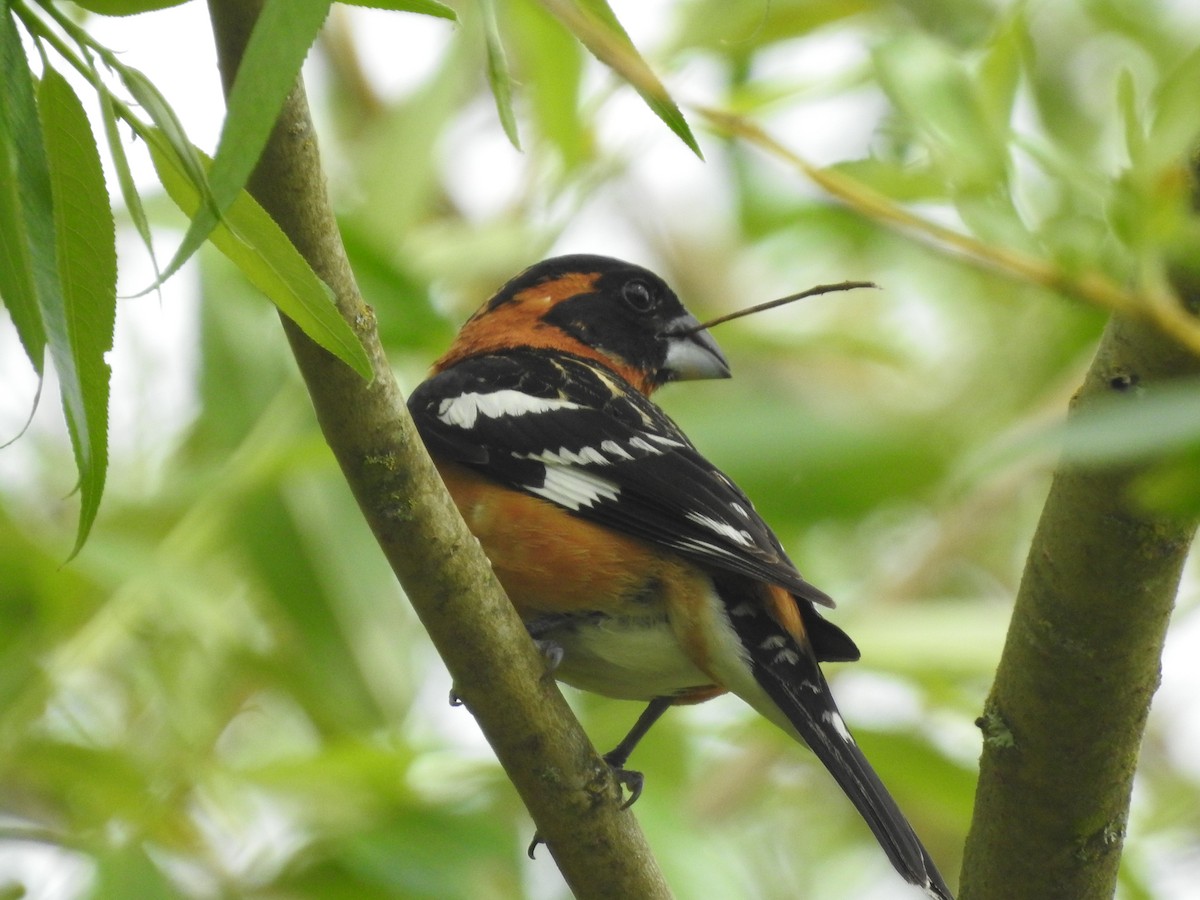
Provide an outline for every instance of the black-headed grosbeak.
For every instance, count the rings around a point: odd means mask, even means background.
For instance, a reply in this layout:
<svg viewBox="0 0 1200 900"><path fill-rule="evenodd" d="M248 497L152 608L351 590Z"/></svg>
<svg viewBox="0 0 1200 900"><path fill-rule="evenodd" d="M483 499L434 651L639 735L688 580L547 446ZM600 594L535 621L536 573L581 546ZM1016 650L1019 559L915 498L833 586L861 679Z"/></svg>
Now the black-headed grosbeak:
<svg viewBox="0 0 1200 900"><path fill-rule="evenodd" d="M616 698L650 701L631 733L606 759L636 799L642 776L623 767L635 743L667 708L732 692L814 752L860 812L899 874L938 900L950 900L950 891L917 837L854 741L832 697L818 662L856 660L860 653L847 635L819 615L814 605L832 605L828 596L803 578L744 493L704 457L666 414L648 398L657 387L674 380L729 377L729 365L715 342L660 278L644 268L601 256L575 255L542 261L512 279L465 323L454 343L411 397L408 406L454 500L527 626L556 665L555 677L573 686Z"/></svg>

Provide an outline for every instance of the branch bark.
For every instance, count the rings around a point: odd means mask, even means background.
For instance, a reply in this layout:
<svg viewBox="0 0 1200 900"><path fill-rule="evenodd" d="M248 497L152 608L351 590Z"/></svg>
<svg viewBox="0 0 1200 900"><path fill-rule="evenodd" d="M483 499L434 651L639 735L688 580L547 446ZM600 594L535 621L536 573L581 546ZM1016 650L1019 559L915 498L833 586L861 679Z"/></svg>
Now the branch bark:
<svg viewBox="0 0 1200 900"><path fill-rule="evenodd" d="M984 742L974 815L965 850L959 900L1090 900L1113 896L1139 748L1151 700L1159 682L1161 654L1182 568L1196 525L1149 516L1130 501L1130 487L1146 465L1086 470L1065 463L1055 475L1027 561L997 675L980 721ZM1135 403L1139 393L1165 381L1200 372L1200 361L1146 322L1115 316L1106 330L1083 385L1072 403L1072 416L1100 395L1122 394ZM1196 308L1197 294L1185 291L1190 307Z"/></svg>
<svg viewBox="0 0 1200 900"><path fill-rule="evenodd" d="M619 809L620 790L564 701L493 573L476 540L471 536L440 481L413 426L378 339L373 310L365 304L355 285L327 196L314 133L302 85L296 83L248 187L336 295L337 308L357 332L372 360L374 380L369 384L306 337L285 317L283 326L312 399L320 426L375 536L454 679L459 694L476 719L528 809L572 891L580 898L667 898L671 894L630 812ZM262 3L245 0L208 0L224 87L228 91Z"/></svg>

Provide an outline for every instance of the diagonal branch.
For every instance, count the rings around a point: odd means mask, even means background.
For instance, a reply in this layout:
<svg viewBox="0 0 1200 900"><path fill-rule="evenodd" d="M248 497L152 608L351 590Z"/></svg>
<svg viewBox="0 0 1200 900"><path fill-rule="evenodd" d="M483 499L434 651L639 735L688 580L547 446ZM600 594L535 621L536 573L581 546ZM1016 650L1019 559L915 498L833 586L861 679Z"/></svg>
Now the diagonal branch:
<svg viewBox="0 0 1200 900"><path fill-rule="evenodd" d="M580 898L665 898L671 895L631 815L619 808L619 788L569 710L475 541L456 512L414 429L376 334L373 310L364 303L353 280L325 190L315 137L302 86L298 84L288 99L249 187L335 294L338 308L366 346L375 374L370 384L309 340L285 318L283 324L325 436L377 540L455 680L459 694L476 719L524 801L572 891ZM244 0L208 0L224 84L227 92L262 3Z"/></svg>

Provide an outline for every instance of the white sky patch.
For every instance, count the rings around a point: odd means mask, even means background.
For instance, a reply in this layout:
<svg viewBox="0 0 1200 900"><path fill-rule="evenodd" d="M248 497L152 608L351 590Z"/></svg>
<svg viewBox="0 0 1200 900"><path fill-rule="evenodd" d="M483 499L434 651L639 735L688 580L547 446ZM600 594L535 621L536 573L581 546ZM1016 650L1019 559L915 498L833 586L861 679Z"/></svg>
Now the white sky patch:
<svg viewBox="0 0 1200 900"><path fill-rule="evenodd" d="M736 528L730 524L711 517L698 512L688 512L687 519L704 527L743 546L753 546L753 541L749 533L744 530Z"/></svg>
<svg viewBox="0 0 1200 900"><path fill-rule="evenodd" d="M591 507L601 500L615 501L619 497L620 487L613 482L584 470L547 466L544 485L538 487L526 486L530 492L571 510L577 510L583 507Z"/></svg>
<svg viewBox="0 0 1200 900"><path fill-rule="evenodd" d="M467 429L472 428L480 414L493 419L505 416L518 416L533 413L540 413L563 409L579 409L579 405L567 400L536 397L513 389L504 389L486 393L471 392L442 400L438 412L438 417L443 423Z"/></svg>

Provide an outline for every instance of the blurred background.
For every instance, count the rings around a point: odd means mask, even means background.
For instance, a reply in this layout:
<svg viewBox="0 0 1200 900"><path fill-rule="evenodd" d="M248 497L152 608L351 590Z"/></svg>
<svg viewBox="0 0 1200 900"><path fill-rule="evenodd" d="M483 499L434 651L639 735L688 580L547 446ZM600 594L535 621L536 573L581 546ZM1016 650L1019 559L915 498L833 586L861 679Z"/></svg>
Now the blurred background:
<svg viewBox="0 0 1200 900"><path fill-rule="evenodd" d="M1062 417L1106 319L1103 312L976 266L832 203L789 167L706 129L690 103L732 108L751 117L811 164L842 169L928 217L1075 272L1098 271L1132 284L1189 233L1171 214L1181 195L1180 167L1200 123L1200 8L1189 2L922 0L682 0L611 5L697 130L702 162L534 2L498 0L495 10L514 78L521 153L504 136L489 89L479 6L461 1L458 21L337 7L305 71L345 242L402 386L411 391L465 317L508 277L544 256L577 251L619 256L654 268L702 319L824 282L869 278L882 289L821 297L715 329L736 378L670 387L657 398L703 451L747 490L808 578L838 599L834 620L860 643L862 662L827 667L851 728L953 883L968 822L980 739L976 728L1055 455L1044 435ZM72 455L51 384L23 437L0 450L0 897L566 898L549 853L524 858L534 828L466 711L447 706L448 678L367 531L316 426L272 307L208 248L160 293L119 301L108 488L90 543L67 565L77 516ZM648 785L635 810L679 898L894 898L908 895L850 806L810 757L733 698L670 713L633 757ZM1120 897L1193 898L1200 874L1200 666L1196 566L1185 576L1134 796ZM196 3L129 19L84 18L90 31L157 82L200 147L213 150L223 109L204 5ZM6 317L0 324L0 442L21 431L38 388ZM606 750L626 732L640 706L565 691L597 746ZM185 224L145 174L160 259L169 258ZM144 249L120 215L123 295L154 280Z"/></svg>

